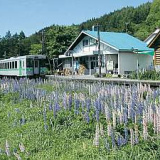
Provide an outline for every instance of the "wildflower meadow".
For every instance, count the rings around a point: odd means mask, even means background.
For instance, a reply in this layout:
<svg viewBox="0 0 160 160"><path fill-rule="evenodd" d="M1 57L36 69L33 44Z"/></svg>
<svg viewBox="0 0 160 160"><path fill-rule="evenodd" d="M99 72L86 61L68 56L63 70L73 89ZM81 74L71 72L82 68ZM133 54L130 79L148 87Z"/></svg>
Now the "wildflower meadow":
<svg viewBox="0 0 160 160"><path fill-rule="evenodd" d="M87 160L91 159L96 160L128 160L130 159L143 160L147 159L156 160L160 159L160 88L152 88L148 85L137 84L128 86L124 85L116 85L99 82L89 83L86 81L70 81L58 79L29 79L25 78L17 79L2 78L0 81L0 160L75 160Z"/></svg>

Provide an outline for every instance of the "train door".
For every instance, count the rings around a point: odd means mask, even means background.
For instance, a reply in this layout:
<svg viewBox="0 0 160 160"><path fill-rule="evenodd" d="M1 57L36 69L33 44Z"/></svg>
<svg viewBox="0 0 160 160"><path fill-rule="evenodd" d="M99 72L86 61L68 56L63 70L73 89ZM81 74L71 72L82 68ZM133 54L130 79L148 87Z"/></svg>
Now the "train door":
<svg viewBox="0 0 160 160"><path fill-rule="evenodd" d="M19 60L19 76L22 76L22 62L23 61Z"/></svg>
<svg viewBox="0 0 160 160"><path fill-rule="evenodd" d="M36 75L40 74L40 73L39 60L34 60L34 74Z"/></svg>

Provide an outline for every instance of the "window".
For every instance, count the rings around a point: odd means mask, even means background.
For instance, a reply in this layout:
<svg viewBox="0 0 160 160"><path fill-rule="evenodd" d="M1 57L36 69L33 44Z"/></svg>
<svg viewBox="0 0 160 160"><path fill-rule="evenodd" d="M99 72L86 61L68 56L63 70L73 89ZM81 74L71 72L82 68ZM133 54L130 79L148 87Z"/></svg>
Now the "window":
<svg viewBox="0 0 160 160"><path fill-rule="evenodd" d="M96 40L92 38L90 38L90 45L92 45L96 43Z"/></svg>
<svg viewBox="0 0 160 160"><path fill-rule="evenodd" d="M46 60L45 59L41 59L39 60L40 66L41 67L45 67L46 65Z"/></svg>
<svg viewBox="0 0 160 160"><path fill-rule="evenodd" d="M5 63L5 69L7 69L7 63Z"/></svg>
<svg viewBox="0 0 160 160"><path fill-rule="evenodd" d="M15 61L15 69L17 69L17 61Z"/></svg>
<svg viewBox="0 0 160 160"><path fill-rule="evenodd" d="M26 62L26 64L27 62L26 67L33 67L33 60L29 58L28 58Z"/></svg>
<svg viewBox="0 0 160 160"><path fill-rule="evenodd" d="M88 40L83 40L83 46L88 46L89 44Z"/></svg>
<svg viewBox="0 0 160 160"><path fill-rule="evenodd" d="M12 63L12 67L14 70L15 65L14 67L14 60Z"/></svg>
<svg viewBox="0 0 160 160"><path fill-rule="evenodd" d="M12 62L10 62L10 69L12 69Z"/></svg>
<svg viewBox="0 0 160 160"><path fill-rule="evenodd" d="M38 60L35 60L35 68L38 68Z"/></svg>

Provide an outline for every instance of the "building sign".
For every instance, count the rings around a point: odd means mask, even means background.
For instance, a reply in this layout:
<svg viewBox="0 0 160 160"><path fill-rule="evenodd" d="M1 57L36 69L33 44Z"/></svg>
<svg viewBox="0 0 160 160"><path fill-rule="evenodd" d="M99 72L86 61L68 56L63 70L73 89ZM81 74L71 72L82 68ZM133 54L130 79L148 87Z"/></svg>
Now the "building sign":
<svg viewBox="0 0 160 160"><path fill-rule="evenodd" d="M113 70L113 61L107 61L107 70Z"/></svg>

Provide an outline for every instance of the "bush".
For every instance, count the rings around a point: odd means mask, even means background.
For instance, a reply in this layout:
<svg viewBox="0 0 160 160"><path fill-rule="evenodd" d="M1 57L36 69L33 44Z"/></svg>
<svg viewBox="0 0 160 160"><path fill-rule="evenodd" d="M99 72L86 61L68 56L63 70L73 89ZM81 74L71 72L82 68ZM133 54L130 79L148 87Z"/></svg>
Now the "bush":
<svg viewBox="0 0 160 160"><path fill-rule="evenodd" d="M106 78L112 78L112 74L108 73L107 75L106 73Z"/></svg>
<svg viewBox="0 0 160 160"><path fill-rule="evenodd" d="M160 80L160 72L156 72L155 70L149 70L145 71L139 71L138 76L137 78L137 72L135 71L131 73L129 77L132 79L148 80Z"/></svg>
<svg viewBox="0 0 160 160"><path fill-rule="evenodd" d="M101 75L102 77L106 77L106 73L102 73Z"/></svg>
<svg viewBox="0 0 160 160"><path fill-rule="evenodd" d="M99 75L100 74L96 73L95 72L94 77L98 78L96 77L99 77Z"/></svg>

